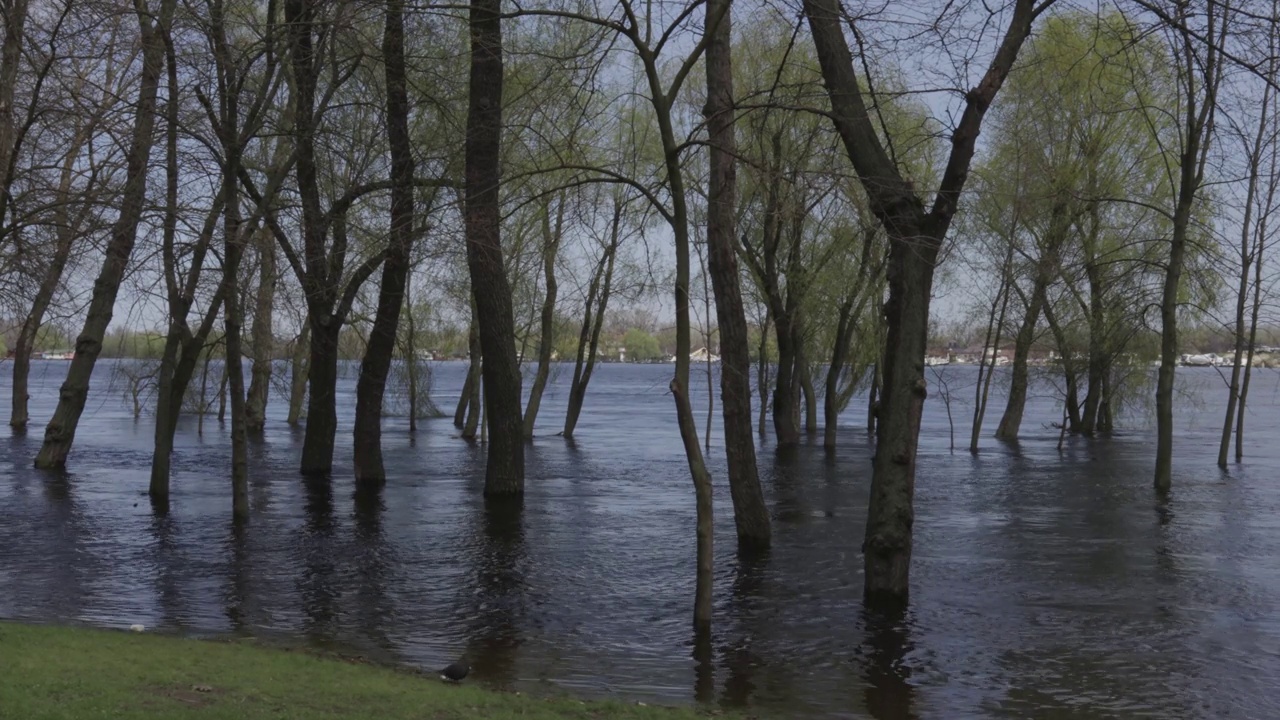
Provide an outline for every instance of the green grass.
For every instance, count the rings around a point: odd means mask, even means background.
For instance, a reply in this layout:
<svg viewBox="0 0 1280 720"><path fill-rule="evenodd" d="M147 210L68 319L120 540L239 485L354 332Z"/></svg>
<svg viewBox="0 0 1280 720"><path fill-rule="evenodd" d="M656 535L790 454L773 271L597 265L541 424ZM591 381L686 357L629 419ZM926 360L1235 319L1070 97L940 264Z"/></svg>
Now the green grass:
<svg viewBox="0 0 1280 720"><path fill-rule="evenodd" d="M267 648L244 642L201 641L159 635L78 628L0 623L0 717L27 720L118 718L228 720L288 719L469 720L473 718L538 720L618 718L637 720L689 720L703 715L694 709L653 707L622 703L583 702L568 698L538 698L483 689L474 684L452 685L404 670L343 661L306 652Z"/></svg>

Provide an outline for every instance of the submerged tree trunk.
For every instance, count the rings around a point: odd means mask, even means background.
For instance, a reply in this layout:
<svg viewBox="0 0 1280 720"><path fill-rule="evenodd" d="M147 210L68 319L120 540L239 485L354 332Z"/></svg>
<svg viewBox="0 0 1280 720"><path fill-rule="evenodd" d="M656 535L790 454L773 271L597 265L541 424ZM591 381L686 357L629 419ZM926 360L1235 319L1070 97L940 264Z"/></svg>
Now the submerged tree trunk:
<svg viewBox="0 0 1280 720"><path fill-rule="evenodd" d="M515 348L511 289L506 275L500 238L501 208L499 189L501 178L500 155L502 121L503 56L500 0L472 0L470 6L471 60L465 160L466 171L465 226L467 256L483 358L483 400L491 434L487 455L485 493L486 498L521 497L524 489L524 445L522 439L521 376Z"/></svg>
<svg viewBox="0 0 1280 720"><path fill-rule="evenodd" d="M406 84L403 6L402 0L387 0L382 49L387 90L386 107L386 128L391 159L391 181L390 234L374 322L361 366L357 389L354 435L354 466L357 485L380 486L386 482L381 447L381 421L386 382L390 370L411 262L414 218L414 163L408 125L409 107ZM406 362L416 362L411 353Z"/></svg>
<svg viewBox="0 0 1280 720"><path fill-rule="evenodd" d="M1258 220L1259 230L1255 235L1253 215L1259 192L1260 172L1265 144L1276 140L1265 138L1270 116L1272 85L1264 82L1260 106L1261 113L1251 146L1245 148L1250 170L1247 184L1244 215L1241 228L1240 253L1241 263L1235 316L1233 365L1228 400L1218 458L1218 466L1226 470L1235 420L1243 421L1243 396L1252 360L1260 296L1254 296L1252 322L1247 321L1252 274L1259 271L1263 261L1264 230L1267 218L1265 214ZM1274 29L1268 37L1273 50L1277 42ZM1242 448L1237 435L1237 463ZM1273 189L1276 183L1273 179L1270 184ZM1274 195L1274 190L1267 194Z"/></svg>
<svg viewBox="0 0 1280 720"><path fill-rule="evenodd" d="M1013 251L1011 242L1003 267L1001 285L991 311L978 371L978 377L975 389L975 398L969 450L972 454L979 450L979 440L992 378L999 356L999 347L1006 314L1014 280L1010 277ZM990 365L988 366L987 356L988 348L991 352Z"/></svg>
<svg viewBox="0 0 1280 720"><path fill-rule="evenodd" d="M402 353L406 363L406 377L408 385L409 418L408 422L410 434L416 433L419 410L419 388L423 386L419 377L420 367L418 362L416 324L413 310L411 290L412 271L406 281L405 294L405 302L407 309L405 316L405 335L402 345Z"/></svg>
<svg viewBox="0 0 1280 720"><path fill-rule="evenodd" d="M1269 220L1269 212L1263 214L1259 221L1257 231L1256 257L1254 262L1253 297L1246 352L1235 426L1235 461L1240 462L1243 458L1243 446L1245 411L1250 384L1260 316L1263 300L1263 274L1265 242ZM1271 182L1269 193L1274 194L1276 190L1276 182ZM1271 166L1274 168L1276 161L1274 149ZM1269 200L1266 208L1271 209L1272 205Z"/></svg>
<svg viewBox="0 0 1280 720"><path fill-rule="evenodd" d="M757 432L760 437L765 437L767 432L767 421L769 405L769 364L767 350L769 333L772 319L770 311L766 305L766 313L764 321L760 329L760 339L758 355L757 376L757 395L759 403L757 425Z"/></svg>
<svg viewBox="0 0 1280 720"><path fill-rule="evenodd" d="M1102 275L1101 260L1092 256L1086 263L1085 269L1090 295L1088 311L1089 319L1088 357L1086 366L1087 382L1086 393L1080 413L1078 432L1091 436L1097 429L1105 379L1109 373L1112 359L1106 338L1106 311L1103 295L1104 279Z"/></svg>
<svg viewBox="0 0 1280 720"><path fill-rule="evenodd" d="M267 232L258 234L259 274L251 340L252 352L251 380L246 400L246 428L248 432L260 433L264 429L269 396L275 346L273 320L276 280L276 251L274 241Z"/></svg>
<svg viewBox="0 0 1280 720"><path fill-rule="evenodd" d="M472 409L473 390L480 379L480 352L478 332L474 317L474 306L472 312L472 318L468 326L468 367L464 382L454 414L454 425L461 429L466 425Z"/></svg>
<svg viewBox="0 0 1280 720"><path fill-rule="evenodd" d="M36 338L55 294L62 285L62 278L85 214L81 212L74 224L68 223L58 229L56 247L15 343L12 379L12 408L10 425L17 432L25 432L29 417L28 411L30 362ZM59 195L65 200L70 190L72 157L65 166ZM90 207L86 203L84 211Z"/></svg>
<svg viewBox="0 0 1280 720"><path fill-rule="evenodd" d="M481 401L483 356L477 324L473 320L469 334L469 349L471 360L467 379L463 389L464 394L461 401L464 405L460 409L464 411L464 420L462 438L473 441L477 436L482 412Z"/></svg>
<svg viewBox="0 0 1280 720"><path fill-rule="evenodd" d="M222 148L224 195L223 216L224 250L223 259L224 323L226 350L224 377L229 384L231 415L231 479L234 517L243 521L249 514L248 491L247 428L242 341L243 310L239 282L239 271L248 237L241 234L240 194L238 180L242 157L242 132L239 97L241 67L232 54L226 37L225 10L221 1L211 6L210 27L218 73L219 104L220 116L216 125Z"/></svg>
<svg viewBox="0 0 1280 720"><path fill-rule="evenodd" d="M840 410L839 391L839 384L848 353L853 327L853 309L854 295L850 294L840 307L838 313L835 339L826 377L824 392L824 450L833 451L837 445L838 418Z"/></svg>
<svg viewBox="0 0 1280 720"><path fill-rule="evenodd" d="M555 274L555 267L560 241L563 234L565 203L563 195L558 207L556 220L553 227L550 217L549 199L543 209L542 220L543 246L542 251L545 288L545 294L541 309L538 365L523 419L523 436L527 439L532 438L542 396L549 377L554 337L554 313L558 290Z"/></svg>
<svg viewBox="0 0 1280 720"><path fill-rule="evenodd" d="M224 329L227 355L224 376L228 381L230 393L231 423L233 516L242 519L248 517L248 463L247 459L245 390L241 336L242 316L238 277L238 272L243 252L243 240L239 237L240 229L239 205L235 185L235 166L239 161L239 147L226 147L228 195L231 199L225 204L224 213L225 248L224 253ZM232 97L228 102L231 120L236 118L235 101ZM238 135L238 124L233 122L227 133Z"/></svg>
<svg viewBox="0 0 1280 720"><path fill-rule="evenodd" d="M336 407L336 395L338 356L338 341L341 325L331 315L325 316L326 325L317 323L313 314L309 352L308 375L307 414L300 471L304 476L325 477L331 472L337 426Z"/></svg>
<svg viewBox="0 0 1280 720"><path fill-rule="evenodd" d="M804 0L804 6L832 107L831 117L870 201L872 211L887 231L890 248L887 270L888 296L884 311L887 333L883 363L883 390L864 547L866 602L873 607L900 608L908 602L912 541L914 480L920 419L927 388L923 373L933 273L938 254L966 182L982 120L1013 65L1038 11L1032 0L1016 0L1005 33L980 82L966 93L964 109L951 137L952 146L932 209L928 211L884 148L864 98L845 35L842 15L836 0Z"/></svg>
<svg viewBox="0 0 1280 720"><path fill-rule="evenodd" d="M1053 303L1046 301L1042 309L1059 351L1064 381L1064 431L1078 432L1081 422L1078 389L1078 372L1064 330L1057 321Z"/></svg>
<svg viewBox="0 0 1280 720"><path fill-rule="evenodd" d="M1035 329L1041 313L1045 295L1046 279L1041 275L1036 278L1031 296L1026 306L1024 316L1016 337L1009 392L1005 411L995 433L995 437L1007 440L1014 440L1018 438L1028 392L1029 376L1028 363L1031 346L1035 336Z"/></svg>
<svg viewBox="0 0 1280 720"><path fill-rule="evenodd" d="M1176 28L1174 55L1178 58L1179 90L1183 92L1183 123L1181 129L1181 150L1178 166L1178 192L1172 220L1169 255L1161 301L1161 353L1156 395L1157 439L1154 485L1158 492L1169 492L1172 481L1173 417L1173 395L1178 346L1177 314L1181 277L1184 271L1193 211L1204 176L1204 168L1208 159L1218 87L1222 79L1223 69L1219 53L1228 34L1228 7L1209 5L1205 17L1209 35L1207 42L1184 24ZM1188 8L1178 4L1174 23L1185 23Z"/></svg>
<svg viewBox="0 0 1280 720"><path fill-rule="evenodd" d="M775 313L775 323L778 352L778 360L772 399L774 428L778 448L793 446L799 443L799 431L796 421L797 414L795 385L796 355L792 325L787 313Z"/></svg>
<svg viewBox="0 0 1280 720"><path fill-rule="evenodd" d="M176 0L162 0L157 18L140 5L137 10L142 40L142 69L133 131L128 152L125 185L118 216L112 227L100 273L95 283L84 326L76 342L75 355L60 391L58 405L46 429L43 445L35 460L36 468L59 469L64 467L74 441L77 425L86 403L91 376L102 347L102 339L111 320L117 295L134 246L145 199L147 173L152 146L157 92L164 59L165 38L175 10Z"/></svg>
<svg viewBox="0 0 1280 720"><path fill-rule="evenodd" d="M818 405L810 365L803 351L798 354L798 371L797 376L799 388L805 404L804 429L807 434L815 434L818 430Z"/></svg>
<svg viewBox="0 0 1280 720"><path fill-rule="evenodd" d="M731 46L731 0L709 0L706 7L706 31L711 37L706 50L707 101L704 111L708 124L709 162L707 233L708 269L713 285L720 342L721 368L721 401L729 481L739 548L745 550L760 550L769 547L771 540L770 519L759 480L752 431L750 350L737 261L735 217L737 199Z"/></svg>
<svg viewBox="0 0 1280 720"><path fill-rule="evenodd" d="M230 359L228 355L224 359L224 364L220 375L218 393L218 405L217 418L220 425L225 422L227 403L227 392L229 376Z"/></svg>
<svg viewBox="0 0 1280 720"><path fill-rule="evenodd" d="M597 265L588 289L575 363L574 375L571 383L563 435L567 438L573 437L596 361L600 337L611 292L617 247L620 239L620 229L623 206L621 201L616 195L609 242Z"/></svg>
<svg viewBox="0 0 1280 720"><path fill-rule="evenodd" d="M882 376L881 367L882 363L878 360L873 366L872 371L871 385L868 391L867 406L867 419L866 428L868 434L873 435L877 434L877 421L879 413L879 395L881 386Z"/></svg>
<svg viewBox="0 0 1280 720"><path fill-rule="evenodd" d="M287 424L293 427L299 425L302 419L308 385L309 367L310 317L304 317L300 333L295 341L290 361L290 384L289 405Z"/></svg>

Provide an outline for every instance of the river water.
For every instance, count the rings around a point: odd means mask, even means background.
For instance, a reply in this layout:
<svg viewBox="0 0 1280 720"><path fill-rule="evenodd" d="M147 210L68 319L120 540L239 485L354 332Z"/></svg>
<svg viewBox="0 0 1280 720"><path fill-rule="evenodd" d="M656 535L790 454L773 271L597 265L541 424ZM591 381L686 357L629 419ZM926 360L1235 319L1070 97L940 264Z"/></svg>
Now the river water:
<svg viewBox="0 0 1280 720"><path fill-rule="evenodd" d="M597 370L574 443L559 437L571 367L559 367L543 402L538 436L528 450L526 498L520 517L486 515L482 499L484 450L461 441L448 418L425 420L411 437L404 418L388 418L384 439L389 480L380 497L356 497L349 477L354 368L348 366L338 405L343 424L333 483L304 482L296 473L302 434L283 423L284 404L274 397L267 434L251 446L251 520L240 527L230 521L228 429L208 417L201 435L186 417L179 432L171 513L155 517L145 496L153 426L125 407L114 362L102 361L66 475L48 475L29 468L67 365L36 361L33 374L32 431L0 442L0 618L151 628L194 635L242 634L277 637L432 669L466 655L479 682L504 688L622 697L649 702L745 705L769 716L847 718L1280 718L1280 375L1264 370L1254 379L1245 462L1222 474L1214 464L1225 391L1214 369L1180 369L1174 492L1162 501L1150 490L1154 432L1141 418L1126 419L1126 430L1107 439L1068 439L1058 451L1057 410L1045 390L1029 403L1022 442L1009 446L984 437L981 452L950 451L947 411L938 391L926 405L919 462L911 611L902 619L867 617L861 609L861 545L871 463L859 400L842 416L838 453L826 455L818 439L783 458L766 443L760 449L761 478L775 523L775 550L764 560L737 559L718 429L710 458L717 485L716 624L711 648L695 647L690 627L694 567L693 494L666 388L671 366L604 365ZM945 368L960 448L966 447L974 368ZM451 413L466 368L460 363L435 364L433 397ZM996 382L986 436L1003 408ZM693 400L705 412L705 381ZM0 405L9 408L6 366Z"/></svg>

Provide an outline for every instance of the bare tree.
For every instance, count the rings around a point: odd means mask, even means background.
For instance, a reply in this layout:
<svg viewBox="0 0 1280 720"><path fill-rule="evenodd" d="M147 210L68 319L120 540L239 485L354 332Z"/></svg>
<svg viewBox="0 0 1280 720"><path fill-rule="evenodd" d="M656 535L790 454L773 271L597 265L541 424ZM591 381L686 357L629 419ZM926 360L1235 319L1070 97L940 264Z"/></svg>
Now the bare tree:
<svg viewBox="0 0 1280 720"><path fill-rule="evenodd" d="M1177 148L1165 148L1169 174L1176 177L1177 196L1171 212L1172 229L1160 307L1161 327L1161 349L1156 394L1157 444L1154 484L1157 491L1167 492L1172 484L1173 418L1174 381L1178 354L1178 323L1179 295L1193 228L1193 213L1204 178L1224 67L1220 50L1224 45L1229 26L1229 7L1222 4L1207 1L1203 14L1194 15L1188 1L1176 1L1170 9L1151 3L1153 10L1164 20L1177 72L1182 114ZM1203 28L1198 30L1191 24L1203 22Z"/></svg>
<svg viewBox="0 0 1280 720"><path fill-rule="evenodd" d="M561 244L565 234L566 192L558 193L554 221L552 217L552 195L545 196L540 212L541 248L544 282L544 297L541 305L538 364L523 418L523 436L527 439L532 438L535 424L543 393L550 375L555 325L555 310L558 293L558 285L556 277L556 264Z"/></svg>
<svg viewBox="0 0 1280 720"><path fill-rule="evenodd" d="M484 415L493 433L488 448L485 495L490 498L522 496L524 487L524 454L520 372L515 349L511 289L505 270L500 239L500 156L502 123L503 56L500 0L472 0L470 6L471 52L470 93L467 118L465 219L467 254L478 333L484 359L482 368Z"/></svg>
<svg viewBox="0 0 1280 720"><path fill-rule="evenodd" d="M36 468L59 469L64 467L73 443L78 422L85 406L92 372L102 348L102 339L111 320L116 297L134 246L145 195L148 166L154 139L156 97L165 56L165 38L174 14L176 0L160 0L158 12L149 11L145 0L135 0L135 12L139 20L143 51L143 66L128 159L126 186L117 220L113 225L102 268L95 285L86 320L76 343L76 351L61 389L57 408L46 429L44 443L35 460Z"/></svg>
<svg viewBox="0 0 1280 720"><path fill-rule="evenodd" d="M707 102L703 112L707 120L709 140L709 163L707 232L708 268L714 289L717 322L720 335L721 374L721 400L729 478L739 549L759 550L768 548L771 542L769 515L760 487L752 432L750 355L736 248L736 213L737 197L731 43L731 0L707 0L704 35L710 36L706 51Z"/></svg>
<svg viewBox="0 0 1280 720"><path fill-rule="evenodd" d="M390 237L379 291L377 311L358 380L354 437L354 464L357 484L378 487L386 482L381 450L381 426L383 397L396 341L400 315L405 302L414 232L414 162L409 131L409 103L406 87L403 0L387 0L382 49L386 89L386 128L391 158L391 182Z"/></svg>
<svg viewBox="0 0 1280 720"><path fill-rule="evenodd" d="M1280 28L1272 22L1267 27L1265 40L1267 61L1260 69L1262 92L1260 102L1244 112L1257 112L1249 119L1256 123L1251 134L1247 123L1238 123L1228 116L1246 163L1244 213L1240 229L1238 281L1233 332L1234 342L1228 400L1218 457L1218 467L1227 468L1231 436L1235 431L1235 459L1238 463L1243 457L1244 410L1251 373L1263 296L1262 279L1268 228L1276 207L1280 185L1280 148L1277 128L1275 83L1280 80ZM1280 10L1280 3L1272 1L1272 17Z"/></svg>
<svg viewBox="0 0 1280 720"><path fill-rule="evenodd" d="M935 263L965 185L984 116L997 95L1037 17L1054 1L1015 0L1002 38L978 84L965 94L963 113L951 136L952 148L932 206L929 210L894 160L876 126L875 113L869 109L844 31L844 19L835 0L805 0L804 5L832 105L832 120L870 200L871 210L884 226L891 246L887 271L889 297L884 310L887 328L879 423L865 545L865 596L869 603L901 607L907 602L914 516L913 500L917 443L927 385L923 373L929 304Z"/></svg>

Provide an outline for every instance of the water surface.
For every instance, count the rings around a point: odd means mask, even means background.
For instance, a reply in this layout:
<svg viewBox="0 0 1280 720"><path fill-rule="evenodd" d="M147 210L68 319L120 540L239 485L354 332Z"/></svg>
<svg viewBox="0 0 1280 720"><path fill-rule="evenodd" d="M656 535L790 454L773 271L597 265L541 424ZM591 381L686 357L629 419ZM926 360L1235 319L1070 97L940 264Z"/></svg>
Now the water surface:
<svg viewBox="0 0 1280 720"><path fill-rule="evenodd" d="M1245 462L1222 474L1214 465L1225 390L1213 369L1181 369L1174 492L1162 501L1151 490L1153 434L1139 419L1112 438L1058 440L1058 410L1047 394L1032 398L1019 444L1000 444L986 436L979 454L950 450L946 407L936 395L926 406L919 465L911 611L902 620L866 616L861 607L861 545L871 462L859 399L842 416L838 452L825 454L818 439L782 457L766 442L760 449L762 481L774 520L775 548L766 559L737 558L718 429L709 458L717 485L716 622L712 647L694 647L690 624L694 566L693 495L666 388L670 366L600 366L573 443L559 436L571 367L554 373L528 460L523 514L486 513L482 499L484 449L459 440L449 419L425 420L411 436L403 418L388 418L384 439L389 480L380 496L356 496L350 476L351 367L340 389L341 432L332 483L305 481L296 474L302 434L286 425L281 399L273 397L267 434L252 444L251 520L239 527L230 521L228 429L209 417L198 435L194 417L181 421L170 514L156 517L145 495L153 427L130 416L110 362L102 362L65 476L36 472L30 466L67 365L36 361L33 374L32 431L0 442L0 617L121 627L134 623L178 633L272 635L433 669L466 655L480 682L504 688L562 690L656 702L744 705L781 717L840 718L1280 718L1280 386L1273 370L1255 377ZM947 368L959 443L966 447L972 368ZM450 414L462 381L463 364L436 364L433 395ZM993 429L1003 405L996 386L987 425ZM6 365L0 407L10 403ZM693 400L705 413L705 384Z"/></svg>

